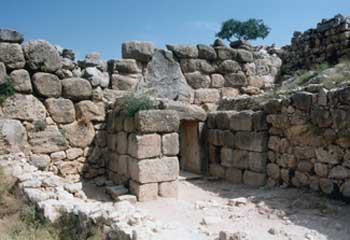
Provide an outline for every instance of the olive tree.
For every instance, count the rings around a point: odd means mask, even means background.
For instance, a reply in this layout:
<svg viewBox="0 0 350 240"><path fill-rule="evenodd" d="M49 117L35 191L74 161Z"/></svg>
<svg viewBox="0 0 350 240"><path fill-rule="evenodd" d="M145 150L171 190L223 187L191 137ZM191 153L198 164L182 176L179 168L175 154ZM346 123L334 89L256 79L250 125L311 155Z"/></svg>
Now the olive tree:
<svg viewBox="0 0 350 240"><path fill-rule="evenodd" d="M230 19L222 23L222 26L220 32L219 32L215 35L220 38L228 40L230 42L232 42L232 38L234 38L238 40L254 40L258 38L262 38L263 39L267 37L270 32L271 29L265 24L264 24L263 20L257 19L249 19L246 21L239 21L234 19Z"/></svg>

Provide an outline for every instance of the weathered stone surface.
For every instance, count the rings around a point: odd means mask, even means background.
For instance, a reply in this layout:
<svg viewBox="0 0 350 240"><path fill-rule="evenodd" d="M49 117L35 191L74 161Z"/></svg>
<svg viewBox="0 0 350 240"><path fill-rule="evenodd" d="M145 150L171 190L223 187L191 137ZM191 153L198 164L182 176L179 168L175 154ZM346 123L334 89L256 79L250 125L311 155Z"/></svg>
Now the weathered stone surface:
<svg viewBox="0 0 350 240"><path fill-rule="evenodd" d="M96 67L86 67L82 73L82 77L86 79L90 82L92 86L97 87L95 86L100 86L104 88L108 87L109 85L110 80L109 79L109 74L106 72L102 72Z"/></svg>
<svg viewBox="0 0 350 240"><path fill-rule="evenodd" d="M83 155L83 150L79 148L71 148L67 150L66 151L66 156L68 160L73 160Z"/></svg>
<svg viewBox="0 0 350 240"><path fill-rule="evenodd" d="M216 177L218 178L222 178L222 176L225 176L225 168L219 164L213 163L209 165L209 172L210 176Z"/></svg>
<svg viewBox="0 0 350 240"><path fill-rule="evenodd" d="M171 134L166 134L162 136L162 151L164 155L170 156L177 155L179 152L179 135L176 133L169 133Z"/></svg>
<svg viewBox="0 0 350 240"><path fill-rule="evenodd" d="M11 29L0 29L0 42L16 43L21 44L24 40L23 34L20 33L15 30Z"/></svg>
<svg viewBox="0 0 350 240"><path fill-rule="evenodd" d="M267 164L267 153L262 153L250 152L249 155L249 169L255 172L264 173L266 172Z"/></svg>
<svg viewBox="0 0 350 240"><path fill-rule="evenodd" d="M211 65L208 61L201 59L181 59L180 63L182 71L185 73L188 73L197 71L209 74L215 72L215 66Z"/></svg>
<svg viewBox="0 0 350 240"><path fill-rule="evenodd" d="M112 74L111 80L112 88L115 89L126 91L135 90L139 83L142 82L143 78L144 77L140 74L130 74L126 75L120 74Z"/></svg>
<svg viewBox="0 0 350 240"><path fill-rule="evenodd" d="M160 159L159 158L155 159L148 159L140 161L134 161L130 162L129 167L130 174L132 179L140 183L153 183L171 181L175 181L179 175L179 162L177 157L165 157Z"/></svg>
<svg viewBox="0 0 350 240"><path fill-rule="evenodd" d="M73 100L85 100L90 98L92 94L92 88L90 84L87 80L80 78L70 78L62 80L63 92L63 96Z"/></svg>
<svg viewBox="0 0 350 240"><path fill-rule="evenodd" d="M137 196L138 201L142 202L147 201L156 200L158 196L158 183L142 184L140 184L134 181L130 181L130 191Z"/></svg>
<svg viewBox="0 0 350 240"><path fill-rule="evenodd" d="M222 62L221 62L219 66L219 68L220 72L225 73L232 73L237 72L241 70L241 68L238 62L237 62L233 60L226 60Z"/></svg>
<svg viewBox="0 0 350 240"><path fill-rule="evenodd" d="M6 66L7 68L12 69L19 69L24 67L25 65L25 60L23 52L21 47L19 44L11 43L4 43L0 42L0 62L3 62Z"/></svg>
<svg viewBox="0 0 350 240"><path fill-rule="evenodd" d="M338 179L348 179L346 178L350 177L350 169L348 169L342 166L336 166L330 170L328 178L329 176L329 178Z"/></svg>
<svg viewBox="0 0 350 240"><path fill-rule="evenodd" d="M3 112L4 116L21 120L31 121L40 120L44 120L46 117L46 110L44 106L38 99L31 95L27 95L15 94L14 96L7 98L3 104Z"/></svg>
<svg viewBox="0 0 350 240"><path fill-rule="evenodd" d="M32 86L30 77L29 72L23 69L18 69L20 70L15 70L11 72L10 76L13 84L14 89L18 92L25 93L31 93L32 91Z"/></svg>
<svg viewBox="0 0 350 240"><path fill-rule="evenodd" d="M33 79L32 79L35 91L40 95L44 97L59 97L62 93L62 86L61 82L57 76L49 73L43 73L39 72L41 73L36 73L33 75Z"/></svg>
<svg viewBox="0 0 350 240"><path fill-rule="evenodd" d="M159 108L161 109L172 110L176 111L179 116L180 120L196 120L203 121L207 118L207 113L201 107L183 102L169 100L165 99L160 102L160 104Z"/></svg>
<svg viewBox="0 0 350 240"><path fill-rule="evenodd" d="M306 112L309 112L311 108L312 102L312 100L313 94L306 92L299 92L295 94L291 97L293 103L296 108Z"/></svg>
<svg viewBox="0 0 350 240"><path fill-rule="evenodd" d="M210 79L209 75L203 74L198 71L195 72L187 73L186 72L185 76L188 83L191 87L195 89L204 88L208 88L210 85Z"/></svg>
<svg viewBox="0 0 350 240"><path fill-rule="evenodd" d="M327 177L328 175L328 168L326 164L319 163L315 163L314 168L314 170L317 175L317 176L322 177Z"/></svg>
<svg viewBox="0 0 350 240"><path fill-rule="evenodd" d="M177 100L190 101L193 95L193 91L187 83L185 78L182 73L179 63L175 60L172 53L168 51L162 50L156 50L152 58L152 61L148 64L145 75L145 82L143 87L144 91L150 90L154 91L154 95L158 97L164 98L168 98L173 100Z"/></svg>
<svg viewBox="0 0 350 240"><path fill-rule="evenodd" d="M178 182L176 181L173 181L169 182L164 182L160 183L158 187L159 189L159 196L167 198L175 198L177 197L178 187Z"/></svg>
<svg viewBox="0 0 350 240"><path fill-rule="evenodd" d="M4 154L13 152L17 152L24 151L27 145L27 134L26 130L23 126L20 121L16 120L4 119L0 119L0 154Z"/></svg>
<svg viewBox="0 0 350 240"><path fill-rule="evenodd" d="M176 57L181 58L197 58L198 56L198 50L196 46L192 45L166 45L167 49L173 52Z"/></svg>
<svg viewBox="0 0 350 240"><path fill-rule="evenodd" d="M71 100L62 98L50 98L45 100L45 104L49 113L55 122L60 123L70 123L74 121L75 119L76 114L73 102Z"/></svg>
<svg viewBox="0 0 350 240"><path fill-rule="evenodd" d="M155 157L160 156L161 152L161 140L160 135L156 134L150 134L142 135L130 134L128 138L128 153L132 156L138 159L142 159Z"/></svg>
<svg viewBox="0 0 350 240"><path fill-rule="evenodd" d="M136 114L135 119L136 126L138 131L142 133L155 132L162 132L160 133L169 132L175 132L179 129L180 119L176 111L170 110L143 110L145 111L140 111Z"/></svg>
<svg viewBox="0 0 350 240"><path fill-rule="evenodd" d="M223 147L220 152L221 161L221 165L225 167L232 167L233 157L233 151L232 149L227 147Z"/></svg>
<svg viewBox="0 0 350 240"><path fill-rule="evenodd" d="M210 87L216 88L220 88L224 87L225 81L224 77L220 74L212 74L211 77L211 82Z"/></svg>
<svg viewBox="0 0 350 240"><path fill-rule="evenodd" d="M65 132L65 134L71 145L77 147L86 147L91 144L95 136L95 132L93 124L90 122L74 122L68 125L62 126Z"/></svg>
<svg viewBox="0 0 350 240"><path fill-rule="evenodd" d="M56 48L48 42L44 40L31 40L23 45L23 49L25 56L27 60L27 63L30 69L36 71L50 72L54 72L61 68L61 58Z"/></svg>
<svg viewBox="0 0 350 240"><path fill-rule="evenodd" d="M241 184L242 182L242 170L234 168L230 168L225 171L225 180L226 180L234 184Z"/></svg>
<svg viewBox="0 0 350 240"><path fill-rule="evenodd" d="M237 61L245 63L249 62L253 62L254 58L253 59L253 54L250 52L246 50L240 49L238 49L237 52L236 57Z"/></svg>
<svg viewBox="0 0 350 240"><path fill-rule="evenodd" d="M91 52L85 56L84 60L78 61L78 64L81 68L96 67L101 71L105 72L107 69L107 65L106 61L102 60L99 52Z"/></svg>
<svg viewBox="0 0 350 240"><path fill-rule="evenodd" d="M138 65L135 59L120 59L116 60L113 60L113 65L112 70L115 70L119 72L120 73L141 73L142 71L140 67Z"/></svg>
<svg viewBox="0 0 350 240"><path fill-rule="evenodd" d="M243 178L243 183L250 186L254 186L256 187L265 185L266 181L266 174L258 173L257 173L250 171L246 170L244 173Z"/></svg>
<svg viewBox="0 0 350 240"><path fill-rule="evenodd" d="M42 170L46 169L49 166L50 162L50 157L48 155L40 154L35 154L31 156L31 163L36 167Z"/></svg>
<svg viewBox="0 0 350 240"><path fill-rule="evenodd" d="M0 62L0 85L4 84L6 81L7 72L6 71L6 67L4 63Z"/></svg>
<svg viewBox="0 0 350 240"><path fill-rule="evenodd" d="M350 181L348 181L344 183L341 187L341 191L344 197L345 197L349 198L350 196Z"/></svg>
<svg viewBox="0 0 350 240"><path fill-rule="evenodd" d="M244 110L246 111L237 112L237 113L232 115L230 119L230 129L236 131L250 131L252 130L253 122L253 116L254 112L250 110Z"/></svg>
<svg viewBox="0 0 350 240"><path fill-rule="evenodd" d="M233 151L232 155L233 155L232 159L232 163L231 166L240 169L248 169L249 167L249 152L247 151L241 150L237 150L237 149Z"/></svg>
<svg viewBox="0 0 350 240"><path fill-rule="evenodd" d="M216 89L208 89L202 88L204 89L199 89L195 90L194 98L194 102L195 104L212 103L218 103L220 99L220 92Z"/></svg>
<svg viewBox="0 0 350 240"><path fill-rule="evenodd" d="M221 89L221 94L222 98L233 98L237 97L240 93L238 89L229 87L226 87Z"/></svg>
<svg viewBox="0 0 350 240"><path fill-rule="evenodd" d="M77 117L81 119L81 118L85 118L90 120L93 121L104 121L105 119L105 106L103 102L94 102L87 100L83 100L85 101L81 101L75 105L76 109Z"/></svg>
<svg viewBox="0 0 350 240"><path fill-rule="evenodd" d="M276 180L278 180L280 177L280 169L278 165L276 164L271 163L267 165L267 175L272 178Z"/></svg>
<svg viewBox="0 0 350 240"><path fill-rule="evenodd" d="M31 146L34 153L51 153L59 151L64 150L67 148L67 143L64 137L56 126L48 126L45 130L37 132L33 132L29 134L29 142Z"/></svg>
<svg viewBox="0 0 350 240"><path fill-rule="evenodd" d="M122 57L125 58L134 59L141 62L147 62L151 59L154 52L154 47L152 43L148 42L133 41L129 41L122 44Z"/></svg>
<svg viewBox="0 0 350 240"><path fill-rule="evenodd" d="M201 59L214 60L218 57L217 56L216 52L214 48L210 46L202 44L198 44L197 46L198 50L198 57Z"/></svg>
<svg viewBox="0 0 350 240"><path fill-rule="evenodd" d="M117 135L117 152L120 154L126 154L128 151L128 134L125 132L118 132Z"/></svg>
<svg viewBox="0 0 350 240"><path fill-rule="evenodd" d="M323 192L327 194L331 194L333 192L334 188L334 184L331 179L325 178L321 178L319 184L320 184L320 188L322 191Z"/></svg>
<svg viewBox="0 0 350 240"><path fill-rule="evenodd" d="M263 152L267 150L268 133L264 132L238 132L235 136L235 144L238 148L251 151L259 152Z"/></svg>
<svg viewBox="0 0 350 240"><path fill-rule="evenodd" d="M237 51L229 47L223 46L219 46L221 47L215 47L215 49L217 53L218 59L222 60L235 59L237 55Z"/></svg>
<svg viewBox="0 0 350 240"><path fill-rule="evenodd" d="M117 200L118 198L119 197L123 195L128 193L129 192L128 189L121 185L117 185L119 186L107 186L106 189L106 193L108 194L113 198L111 199Z"/></svg>
<svg viewBox="0 0 350 240"><path fill-rule="evenodd" d="M51 152L50 157L53 162L58 161L64 160L66 157L66 153L63 151L60 151L56 152L52 153Z"/></svg>
<svg viewBox="0 0 350 240"><path fill-rule="evenodd" d="M315 151L316 156L318 161L324 163L334 164L338 164L342 158L343 154L344 154L343 150L339 147L334 145L330 145L329 144L328 149L322 148L317 148Z"/></svg>
<svg viewBox="0 0 350 240"><path fill-rule="evenodd" d="M225 87L239 87L246 86L248 82L247 81L246 76L241 72L237 73L229 73L224 75L225 81Z"/></svg>

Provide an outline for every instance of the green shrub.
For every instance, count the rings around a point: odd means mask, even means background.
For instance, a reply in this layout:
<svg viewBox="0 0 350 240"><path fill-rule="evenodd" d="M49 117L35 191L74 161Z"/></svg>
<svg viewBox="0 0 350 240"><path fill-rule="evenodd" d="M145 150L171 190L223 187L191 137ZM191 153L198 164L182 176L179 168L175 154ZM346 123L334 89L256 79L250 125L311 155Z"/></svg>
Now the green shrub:
<svg viewBox="0 0 350 240"><path fill-rule="evenodd" d="M126 114L129 117L133 117L137 114L136 113L142 110L156 109L156 102L154 101L149 97L145 95L140 96L132 95L128 95L130 96L126 96L121 99L121 104L120 108L122 113Z"/></svg>
<svg viewBox="0 0 350 240"><path fill-rule="evenodd" d="M10 77L6 77L5 82L4 84L0 85L0 104L2 104L6 99L7 98L15 94L15 90L11 80Z"/></svg>
<svg viewBox="0 0 350 240"><path fill-rule="evenodd" d="M36 120L34 123L34 127L35 131L42 131L46 129L47 125L46 121L44 120Z"/></svg>

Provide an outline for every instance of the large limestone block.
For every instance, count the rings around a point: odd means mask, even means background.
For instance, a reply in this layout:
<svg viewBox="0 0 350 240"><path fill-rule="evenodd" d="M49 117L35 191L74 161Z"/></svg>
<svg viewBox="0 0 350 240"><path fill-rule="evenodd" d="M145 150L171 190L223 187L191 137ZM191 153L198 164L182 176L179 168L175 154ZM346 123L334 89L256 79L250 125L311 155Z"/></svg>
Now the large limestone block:
<svg viewBox="0 0 350 240"><path fill-rule="evenodd" d="M29 133L29 142L34 153L51 153L59 151L64 150L68 147L67 142L64 137L56 126L48 126L45 130L36 132L33 132Z"/></svg>
<svg viewBox="0 0 350 240"><path fill-rule="evenodd" d="M90 81L91 85L95 87L100 86L104 88L108 87L109 85L110 80L109 79L109 74L106 72L102 72L96 67L88 67L83 71L82 76L85 78Z"/></svg>
<svg viewBox="0 0 350 240"><path fill-rule="evenodd" d="M10 75L14 88L17 92L26 93L31 93L32 91L32 86L30 77L29 72L23 69L18 69L20 70L16 70L12 71Z"/></svg>
<svg viewBox="0 0 350 240"><path fill-rule="evenodd" d="M204 74L198 71L194 71L196 72L185 73L185 77L188 83L192 88L196 89L203 88L207 88L210 86L210 82L211 80L209 76L210 75Z"/></svg>
<svg viewBox="0 0 350 240"><path fill-rule="evenodd" d="M225 81L225 87L242 87L247 85L248 84L246 76L241 72L237 72L239 73L228 73L224 75Z"/></svg>
<svg viewBox="0 0 350 240"><path fill-rule="evenodd" d="M20 33L15 30L11 29L0 29L0 42L16 43L21 44L24 40L23 34Z"/></svg>
<svg viewBox="0 0 350 240"><path fill-rule="evenodd" d="M162 158L151 159L147 159L140 161L133 160L129 164L129 169L131 178L136 181L140 183L156 183L160 182L173 181L177 179L179 175L179 161L177 157L164 157Z"/></svg>
<svg viewBox="0 0 350 240"><path fill-rule="evenodd" d="M188 85L184 76L181 70L180 65L174 58L172 52L167 51L163 50L156 50L152 57L152 60L148 63L145 75L145 80L141 87L142 91L152 91L154 96L162 98L168 98L174 100L192 101L191 100L193 96L193 92L192 88Z"/></svg>
<svg viewBox="0 0 350 240"><path fill-rule="evenodd" d="M113 60L110 62L108 63L112 64L112 71L116 71L120 73L141 73L142 71L135 59L119 59L117 60Z"/></svg>
<svg viewBox="0 0 350 240"><path fill-rule="evenodd" d="M92 94L92 88L90 84L87 80L80 78L70 78L62 80L63 91L63 95L66 97L75 101L78 100L85 100L90 98Z"/></svg>
<svg viewBox="0 0 350 240"><path fill-rule="evenodd" d="M202 44L198 44L197 46L198 50L198 57L201 59L214 60L218 57L217 56L216 52L214 48L210 46Z"/></svg>
<svg viewBox="0 0 350 240"><path fill-rule="evenodd" d="M207 61L202 59L182 59L180 62L181 68L184 73L187 73L199 71L200 72L209 74L215 72L216 68L216 66L211 64Z"/></svg>
<svg viewBox="0 0 350 240"><path fill-rule="evenodd" d="M161 150L161 139L160 135L156 134L150 134L142 135L130 134L128 138L128 153L132 156L138 159L142 159L155 157L160 156Z"/></svg>
<svg viewBox="0 0 350 240"><path fill-rule="evenodd" d="M240 149L257 152L263 152L267 150L268 134L265 132L238 132L235 136L235 145Z"/></svg>
<svg viewBox="0 0 350 240"><path fill-rule="evenodd" d="M134 181L130 181L130 191L137 196L138 201L142 202L147 201L156 200L158 196L158 184L156 183L144 184L140 184Z"/></svg>
<svg viewBox="0 0 350 240"><path fill-rule="evenodd" d="M4 63L0 62L0 85L4 84L6 82L6 78L7 74L6 67Z"/></svg>
<svg viewBox="0 0 350 240"><path fill-rule="evenodd" d="M85 122L81 121L79 122L74 122L68 125L62 126L65 132L65 134L67 138L72 146L84 148L91 144L95 136L95 132L93 124L90 122Z"/></svg>
<svg viewBox="0 0 350 240"><path fill-rule="evenodd" d="M167 49L173 52L176 57L181 58L198 58L198 49L196 46L192 45L166 45Z"/></svg>
<svg viewBox="0 0 350 240"><path fill-rule="evenodd" d="M154 52L154 47L152 43L148 42L133 41L129 41L122 44L122 57L128 59L134 59L141 62L147 62L151 59Z"/></svg>
<svg viewBox="0 0 350 240"><path fill-rule="evenodd" d="M17 152L24 151L27 145L27 134L26 130L23 126L20 121L16 120L4 119L0 119L0 154L4 154L12 152Z"/></svg>
<svg viewBox="0 0 350 240"><path fill-rule="evenodd" d="M211 103L215 103L219 102L220 98L220 94L219 90L215 89L197 89L196 91L195 89L194 99L194 103L196 104Z"/></svg>
<svg viewBox="0 0 350 240"><path fill-rule="evenodd" d="M137 113L135 117L135 121L138 132L145 133L160 132L158 133L174 132L178 131L180 122L180 119L176 111L168 110L145 110Z"/></svg>
<svg viewBox="0 0 350 240"><path fill-rule="evenodd" d="M111 80L112 88L115 89L126 91L135 90L138 85L143 79L143 78L142 74L136 73L138 74L112 74Z"/></svg>
<svg viewBox="0 0 350 240"><path fill-rule="evenodd" d="M25 60L24 55L22 49L20 45L15 43L6 43L0 42L0 62L3 62L6 66L7 68L12 69L19 69L24 67L25 65Z"/></svg>
<svg viewBox="0 0 350 240"><path fill-rule="evenodd" d="M223 46L218 46L220 47L215 47L215 49L217 53L218 59L223 60L235 59L237 55L237 51L229 47Z"/></svg>
<svg viewBox="0 0 350 240"><path fill-rule="evenodd" d="M34 74L32 79L35 91L40 95L44 97L59 97L62 93L62 87L61 80L55 75L48 73L43 73L39 72Z"/></svg>
<svg viewBox="0 0 350 240"><path fill-rule="evenodd" d="M30 69L36 71L50 72L54 72L61 68L61 58L56 48L48 42L44 40L31 40L23 45L23 49L26 59L27 59L27 63Z"/></svg>
<svg viewBox="0 0 350 240"><path fill-rule="evenodd" d="M103 102L94 102L87 100L85 100L80 102L75 105L78 118L84 118L88 119L92 121L104 121L105 119L105 106Z"/></svg>
<svg viewBox="0 0 350 240"><path fill-rule="evenodd" d="M36 98L32 95L28 95L16 94L14 96L7 98L3 104L3 113L5 117L28 121L43 120L46 118L46 110L44 105Z"/></svg>
<svg viewBox="0 0 350 240"><path fill-rule="evenodd" d="M179 152L179 135L176 133L172 133L168 134L164 134L162 137L162 151L164 155L170 156L177 155Z"/></svg>
<svg viewBox="0 0 350 240"><path fill-rule="evenodd" d="M230 129L236 131L250 131L252 130L253 122L253 114L254 112L250 110L245 110L247 111L242 111L232 115L230 121Z"/></svg>
<svg viewBox="0 0 350 240"><path fill-rule="evenodd" d="M70 123L74 121L75 120L75 116L76 114L73 102L71 100L63 98L50 98L45 101L45 104L47 108L47 109L54 121L58 123Z"/></svg>
<svg viewBox="0 0 350 240"><path fill-rule="evenodd" d="M257 173L250 171L246 170L244 173L243 178L243 183L247 185L256 187L263 186L265 185L266 181L266 174L258 173Z"/></svg>
<svg viewBox="0 0 350 240"><path fill-rule="evenodd" d="M202 107L198 106L199 105L190 104L183 102L168 100L162 100L160 103L160 109L172 110L176 111L180 118L180 120L192 120L205 121L207 117L207 114Z"/></svg>

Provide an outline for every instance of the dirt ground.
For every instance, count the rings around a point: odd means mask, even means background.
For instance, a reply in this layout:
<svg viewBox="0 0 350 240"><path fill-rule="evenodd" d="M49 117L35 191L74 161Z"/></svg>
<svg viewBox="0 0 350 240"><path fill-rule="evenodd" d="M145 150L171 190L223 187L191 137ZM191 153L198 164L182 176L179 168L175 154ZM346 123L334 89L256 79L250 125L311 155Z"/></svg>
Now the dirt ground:
<svg viewBox="0 0 350 240"><path fill-rule="evenodd" d="M163 230L164 240L176 239L187 240L197 240L218 239L219 231L226 231L230 233L240 232L241 237L236 239L265 240L282 240L286 239L293 240L350 240L350 206L340 201L331 200L318 194L296 189L255 189L220 181L212 181L203 179L180 181L178 199L166 199L162 198L156 201L137 203L138 207L147 212L156 219L166 224Z"/></svg>

